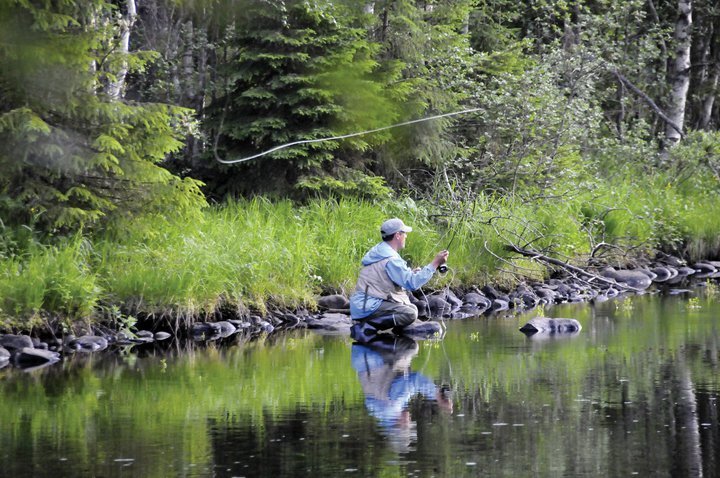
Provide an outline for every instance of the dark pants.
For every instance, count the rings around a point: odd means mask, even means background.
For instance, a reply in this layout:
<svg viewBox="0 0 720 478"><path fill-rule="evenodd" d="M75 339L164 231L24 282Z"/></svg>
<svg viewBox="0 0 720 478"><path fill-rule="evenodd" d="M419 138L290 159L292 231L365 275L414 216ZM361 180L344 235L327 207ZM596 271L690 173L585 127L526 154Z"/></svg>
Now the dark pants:
<svg viewBox="0 0 720 478"><path fill-rule="evenodd" d="M378 309L367 317L360 320L370 323L380 330L384 330L396 327L405 327L413 323L418 317L418 310L416 306L412 304L408 305L384 300ZM392 316L392 320L376 321L372 319L388 319Z"/></svg>

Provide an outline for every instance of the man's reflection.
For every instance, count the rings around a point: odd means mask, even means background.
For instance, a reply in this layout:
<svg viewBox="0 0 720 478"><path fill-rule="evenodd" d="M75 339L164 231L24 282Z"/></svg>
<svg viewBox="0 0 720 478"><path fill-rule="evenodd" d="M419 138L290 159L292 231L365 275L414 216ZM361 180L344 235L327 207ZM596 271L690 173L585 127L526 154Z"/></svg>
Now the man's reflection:
<svg viewBox="0 0 720 478"><path fill-rule="evenodd" d="M365 397L366 407L370 414L375 417L395 449L400 452L409 450L412 442L416 441L417 435L416 425L411 419L408 407L410 400L419 395L425 399L436 402L440 408L448 412L452 412L452 403L445 388L439 387L427 377L419 373L410 371L411 360L418 354L419 346L413 339L392 334L378 334L375 338L364 344L354 343L352 347L352 364L358 375Z"/></svg>

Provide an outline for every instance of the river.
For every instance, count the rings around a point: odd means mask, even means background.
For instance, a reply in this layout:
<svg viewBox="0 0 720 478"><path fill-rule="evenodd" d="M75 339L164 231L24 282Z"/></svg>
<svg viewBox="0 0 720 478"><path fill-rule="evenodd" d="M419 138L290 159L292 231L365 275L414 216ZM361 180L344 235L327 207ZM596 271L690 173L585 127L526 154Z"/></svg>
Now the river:
<svg viewBox="0 0 720 478"><path fill-rule="evenodd" d="M0 477L201 477L474 476L513 477L720 476L719 392L720 295L713 286L682 296L654 295L634 296L596 304L560 305L544 309L547 316L576 318L583 330L573 336L527 337L517 329L540 311L504 317L493 316L449 321L443 338L419 341L397 339L361 347L348 337L320 335L304 330L272 335L259 340L199 346L174 344L164 347L74 356L48 368L27 372L10 367L0 370Z"/></svg>

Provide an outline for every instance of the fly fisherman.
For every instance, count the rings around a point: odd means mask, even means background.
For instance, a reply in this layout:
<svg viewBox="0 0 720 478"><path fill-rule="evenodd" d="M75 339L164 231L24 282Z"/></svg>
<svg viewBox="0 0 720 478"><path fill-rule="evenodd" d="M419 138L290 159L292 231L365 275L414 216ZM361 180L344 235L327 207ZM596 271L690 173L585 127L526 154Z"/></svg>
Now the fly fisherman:
<svg viewBox="0 0 720 478"><path fill-rule="evenodd" d="M350 299L350 310L354 324L351 329L351 337L360 342L367 342L379 331L395 328L400 330L414 322L418 316L418 308L410 302L408 291L416 290L429 281L439 266L445 264L449 253L445 250L438 252L431 263L420 269L411 270L397 252L405 247L407 234L413 230L397 218L392 218L382 224L380 230L382 241L369 250L362 259L362 265L355 291Z"/></svg>

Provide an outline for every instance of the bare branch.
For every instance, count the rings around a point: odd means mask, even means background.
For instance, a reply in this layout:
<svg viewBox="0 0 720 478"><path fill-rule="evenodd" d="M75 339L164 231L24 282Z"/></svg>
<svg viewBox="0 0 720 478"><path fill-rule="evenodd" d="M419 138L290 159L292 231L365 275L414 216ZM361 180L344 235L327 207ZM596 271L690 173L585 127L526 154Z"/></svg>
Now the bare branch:
<svg viewBox="0 0 720 478"><path fill-rule="evenodd" d="M612 72L620 81L635 93L645 100L648 104L657 114L661 118L670 126L677 131L681 138L684 137L682 130L676 123L671 120L668 116L650 97L637 87L625 77L616 69L613 69Z"/></svg>

